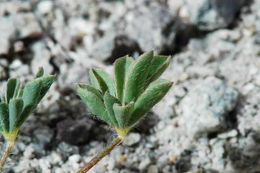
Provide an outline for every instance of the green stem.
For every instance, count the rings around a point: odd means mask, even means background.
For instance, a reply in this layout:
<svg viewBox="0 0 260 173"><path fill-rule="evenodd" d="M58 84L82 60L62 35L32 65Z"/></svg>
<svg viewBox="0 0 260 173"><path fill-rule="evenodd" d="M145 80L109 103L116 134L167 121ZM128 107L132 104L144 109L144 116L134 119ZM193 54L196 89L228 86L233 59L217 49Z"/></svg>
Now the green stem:
<svg viewBox="0 0 260 173"><path fill-rule="evenodd" d="M95 165L104 157L110 153L113 149L123 141L123 137L119 136L118 137L114 139L112 143L105 148L104 149L104 150L99 153L88 162L84 167L80 169L77 173L85 173L87 172Z"/></svg>
<svg viewBox="0 0 260 173"><path fill-rule="evenodd" d="M0 161L0 172L1 172L4 165L5 164L10 153L11 152L14 145L14 141L7 141L6 148L4 153Z"/></svg>

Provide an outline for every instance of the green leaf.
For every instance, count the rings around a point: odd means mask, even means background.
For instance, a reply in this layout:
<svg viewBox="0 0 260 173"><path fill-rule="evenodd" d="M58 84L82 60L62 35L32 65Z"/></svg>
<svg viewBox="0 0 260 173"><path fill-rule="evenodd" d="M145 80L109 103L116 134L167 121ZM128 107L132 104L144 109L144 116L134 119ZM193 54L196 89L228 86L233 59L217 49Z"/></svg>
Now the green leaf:
<svg viewBox="0 0 260 173"><path fill-rule="evenodd" d="M147 84L148 82L148 84L157 79L166 69L169 65L170 61L170 57L166 56L154 56L154 58L151 65L148 76Z"/></svg>
<svg viewBox="0 0 260 173"><path fill-rule="evenodd" d="M130 65L134 62L134 59L130 57L126 56L121 58L120 58L115 61L114 66L115 83L116 85L117 98L122 102L123 100L123 91L125 86L126 76L127 76Z"/></svg>
<svg viewBox="0 0 260 173"><path fill-rule="evenodd" d="M4 103L0 103L0 122L1 128L3 131L8 132L9 130L9 115L8 104Z"/></svg>
<svg viewBox="0 0 260 173"><path fill-rule="evenodd" d="M16 90L17 86L19 89L19 81L17 79L13 78L12 78L8 80L6 87L6 100L7 98L6 102L9 103L9 101L12 97L13 98L14 95L17 89Z"/></svg>
<svg viewBox="0 0 260 173"><path fill-rule="evenodd" d="M40 67L37 72L35 76L35 78L39 78L43 76L44 75L44 71L43 67Z"/></svg>
<svg viewBox="0 0 260 173"><path fill-rule="evenodd" d="M106 92L104 96L104 103L109 117L111 122L112 122L113 126L118 127L118 123L115 116L113 108L113 105L116 103L120 103L120 101L116 98L111 95L107 92Z"/></svg>
<svg viewBox="0 0 260 173"><path fill-rule="evenodd" d="M104 71L97 69L93 69L89 71L89 75L91 84L97 89L102 91L103 94L108 90L111 95L115 95L115 88L113 79Z"/></svg>
<svg viewBox="0 0 260 173"><path fill-rule="evenodd" d="M129 120L134 107L134 103L132 102L129 103L129 104L125 106L121 106L120 104L115 103L113 106L114 111L116 119L118 123L120 129L124 129L129 127Z"/></svg>
<svg viewBox="0 0 260 173"><path fill-rule="evenodd" d="M109 76L109 74L104 71L103 71L99 69L97 69L93 70L94 73L99 82L100 85L104 86L104 89L102 89L103 93L104 93L108 90L110 94L115 96L115 88L113 79Z"/></svg>
<svg viewBox="0 0 260 173"><path fill-rule="evenodd" d="M148 73L149 71L149 67L153 58L153 53L152 51L144 54L135 61L130 67L127 77L125 89L124 94L124 99L123 104L127 104L130 102L135 100L138 96L144 90Z"/></svg>
<svg viewBox="0 0 260 173"><path fill-rule="evenodd" d="M9 105L9 129L10 133L15 127L16 122L18 121L19 117L23 110L23 100L20 98L16 99L11 99Z"/></svg>
<svg viewBox="0 0 260 173"><path fill-rule="evenodd" d="M100 91L95 88L88 85L82 84L78 84L78 87L84 90L86 90L90 92L91 92L96 95L101 99L103 98L103 97Z"/></svg>
<svg viewBox="0 0 260 173"><path fill-rule="evenodd" d="M23 105L23 110L19 117L18 116L18 120L15 122L14 129L18 128L22 127L21 126L28 117L34 110L35 109L35 105L28 105L24 107Z"/></svg>
<svg viewBox="0 0 260 173"><path fill-rule="evenodd" d="M41 80L41 88L39 97L37 101L37 105L45 95L54 81L55 80L55 76L51 75L48 76L39 78L37 79Z"/></svg>
<svg viewBox="0 0 260 173"><path fill-rule="evenodd" d="M29 82L25 85L22 97L24 102L24 108L30 105L34 105L36 108L36 106L38 103L38 101L41 95L40 90L41 92L42 86L42 80L39 78Z"/></svg>
<svg viewBox="0 0 260 173"><path fill-rule="evenodd" d="M163 98L171 87L173 83L169 81L161 79L160 79L151 83L148 87L139 97L136 101L134 107L134 111L131 117L130 121L130 125L132 125L134 124L141 118L157 103Z"/></svg>
<svg viewBox="0 0 260 173"><path fill-rule="evenodd" d="M102 92L107 89L105 85L99 81L101 79L98 80L96 76L96 74L95 74L93 69L92 69L90 70L89 71L89 75L90 81L92 86L97 89L102 91ZM102 84L104 85L101 85Z"/></svg>
<svg viewBox="0 0 260 173"><path fill-rule="evenodd" d="M12 98L16 98L21 97L22 88L21 84L19 80L17 80L17 82L16 86L15 91Z"/></svg>
<svg viewBox="0 0 260 173"><path fill-rule="evenodd" d="M83 89L82 90L79 86L77 89L77 93L80 97L82 100L86 105L92 114L96 115L97 117L106 122L110 124L112 124L111 123L108 117L105 106L103 102L98 96L91 92L87 90Z"/></svg>

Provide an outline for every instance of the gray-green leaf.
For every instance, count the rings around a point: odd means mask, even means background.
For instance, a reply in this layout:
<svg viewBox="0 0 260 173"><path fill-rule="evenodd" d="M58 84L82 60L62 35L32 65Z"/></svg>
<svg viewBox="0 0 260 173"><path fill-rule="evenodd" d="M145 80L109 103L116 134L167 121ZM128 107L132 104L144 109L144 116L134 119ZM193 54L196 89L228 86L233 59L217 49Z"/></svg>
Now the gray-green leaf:
<svg viewBox="0 0 260 173"><path fill-rule="evenodd" d="M113 106L116 103L120 103L120 101L118 99L111 95L107 92L106 92L104 96L104 103L107 110L107 112L111 122L112 122L113 126L117 127L118 126L118 122L117 121L114 113Z"/></svg>
<svg viewBox="0 0 260 173"><path fill-rule="evenodd" d="M6 100L7 98L6 102L9 103L9 100L14 97L15 93L19 88L20 83L19 82L17 79L13 78L12 78L8 80L6 87Z"/></svg>
<svg viewBox="0 0 260 173"><path fill-rule="evenodd" d="M20 98L16 98L18 99L11 99L9 103L9 130L10 132L14 130L16 128L15 125L18 120L21 113L22 113L23 107L23 100Z"/></svg>
<svg viewBox="0 0 260 173"><path fill-rule="evenodd" d="M163 98L171 87L173 83L169 81L161 79L160 79L151 83L148 87L139 97L136 101L134 107L134 111L131 117L130 122L131 125L135 124L138 120L144 116L151 108Z"/></svg>
<svg viewBox="0 0 260 173"><path fill-rule="evenodd" d="M0 122L1 128L3 131L8 132L9 130L9 115L8 104L4 103L0 103Z"/></svg>
<svg viewBox="0 0 260 173"><path fill-rule="evenodd" d="M125 86L126 76L127 76L130 65L134 62L134 59L130 57L126 56L121 58L120 58L115 61L114 66L115 83L116 85L117 98L122 102L123 100L123 91Z"/></svg>
<svg viewBox="0 0 260 173"><path fill-rule="evenodd" d="M108 90L111 95L115 95L115 88L113 79L109 76L106 72L99 69L92 69L94 70L90 70L89 75L90 73L90 80L93 86L98 89L102 91L103 94Z"/></svg>
<svg viewBox="0 0 260 173"><path fill-rule="evenodd" d="M144 90L148 73L149 71L149 67L153 58L153 52L151 51L149 52L144 54L131 65L129 70L128 72L125 89L124 94L124 99L123 104L127 104L130 102L135 100L138 96Z"/></svg>
<svg viewBox="0 0 260 173"><path fill-rule="evenodd" d="M110 123L110 121L107 115L106 109L104 104L103 102L98 96L91 92L80 88L79 86L77 89L77 93L80 97L82 100L86 105L92 114L96 115L97 116L102 120L106 122Z"/></svg>
<svg viewBox="0 0 260 173"><path fill-rule="evenodd" d="M90 92L91 92L97 96L101 99L104 99L101 97L103 97L101 92L95 88L91 86L84 84L78 84L78 87L82 89L82 90L86 90Z"/></svg>
<svg viewBox="0 0 260 173"><path fill-rule="evenodd" d="M170 57L166 56L154 56L151 66L149 71L148 78L147 82L148 84L157 79L166 69L169 65L170 61Z"/></svg>
<svg viewBox="0 0 260 173"><path fill-rule="evenodd" d="M115 103L113 106L114 111L116 119L118 123L120 129L128 128L129 126L129 120L134 107L134 103L132 102L131 101L128 105L122 106L119 104Z"/></svg>

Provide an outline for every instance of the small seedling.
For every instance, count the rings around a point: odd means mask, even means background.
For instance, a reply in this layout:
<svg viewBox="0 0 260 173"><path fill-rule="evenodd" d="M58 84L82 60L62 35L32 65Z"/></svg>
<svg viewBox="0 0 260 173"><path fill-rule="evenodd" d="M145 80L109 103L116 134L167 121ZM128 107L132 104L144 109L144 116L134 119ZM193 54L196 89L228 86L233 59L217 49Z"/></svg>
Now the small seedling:
<svg viewBox="0 0 260 173"><path fill-rule="evenodd" d="M43 77L44 73L43 67L42 69L41 67L35 77L35 79L27 83L23 88L21 84L18 79L14 78L9 79L6 85L5 92L0 99L0 131L3 135L6 141L7 141L6 145L6 149L0 161L0 172L8 157L14 145L18 132L24 121L28 118L29 114L33 112L52 84L55 78L55 77L51 75Z"/></svg>
<svg viewBox="0 0 260 173"><path fill-rule="evenodd" d="M149 110L164 97L172 85L172 82L162 79L157 79L165 70L168 66L170 61L169 57L165 56L154 56L152 51L144 54L136 60L127 56L117 59L114 64L114 79L107 74L106 72L99 69L94 69L90 70L89 75L92 86L83 84L78 84L77 88L77 92L92 114L93 114L117 130L118 137L108 146L81 169L78 173L85 173L90 169L107 154L112 151L114 147L121 143L131 128L142 119Z"/></svg>

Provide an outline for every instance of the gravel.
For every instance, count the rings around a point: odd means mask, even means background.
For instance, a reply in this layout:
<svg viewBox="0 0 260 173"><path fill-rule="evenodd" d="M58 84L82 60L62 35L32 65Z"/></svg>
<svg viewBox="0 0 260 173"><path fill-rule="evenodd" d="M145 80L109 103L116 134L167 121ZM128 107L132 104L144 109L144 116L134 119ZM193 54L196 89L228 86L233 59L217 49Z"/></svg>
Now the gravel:
<svg viewBox="0 0 260 173"><path fill-rule="evenodd" d="M156 105L140 124L133 128L122 144L115 149L89 172L95 173L114 172L131 173L179 173L184 172L235 173L256 172L260 170L259 148L260 140L259 115L260 91L260 49L259 44L260 22L260 1L230 0L166 0L115 1L55 0L39 1L41 0L21 1L0 1L0 86L3 86L8 77L17 77L23 81L30 80L39 67L43 66L46 72L57 75L57 80L37 110L26 122L20 132L14 149L3 172L26 173L32 172L57 173L74 173L95 155L115 137L115 132L96 118L89 115L88 111L75 93L76 83L88 83L88 70L92 68L101 68L111 74L113 70L111 64L119 57L127 54L136 57L143 52L153 49L158 54L171 55L171 64L162 77L174 82L174 86L161 102ZM4 139L0 138L0 147L2 152Z"/></svg>

